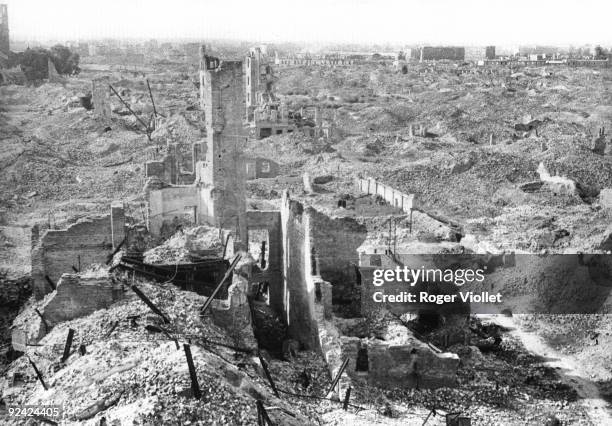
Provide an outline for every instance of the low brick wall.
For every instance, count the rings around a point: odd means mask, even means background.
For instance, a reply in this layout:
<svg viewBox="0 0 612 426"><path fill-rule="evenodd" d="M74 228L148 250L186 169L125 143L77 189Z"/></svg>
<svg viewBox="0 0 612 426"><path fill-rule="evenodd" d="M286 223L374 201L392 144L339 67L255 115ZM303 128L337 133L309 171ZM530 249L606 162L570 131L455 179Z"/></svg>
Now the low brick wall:
<svg viewBox="0 0 612 426"><path fill-rule="evenodd" d="M415 339L408 344L400 345L392 345L384 342L374 341L368 343L368 380L371 385L386 388L425 388L454 387L458 384L456 375L460 360L456 354L448 353L435 353L423 343Z"/></svg>
<svg viewBox="0 0 612 426"><path fill-rule="evenodd" d="M118 246L125 237L125 217L122 205L113 204L110 214L105 216L82 219L64 229L47 229L33 245L31 260L32 264L32 284L34 297L39 300L53 290L45 277L48 276L55 284L64 273L72 273L74 267L82 271L93 264L105 264L108 255L112 253L114 247Z"/></svg>
<svg viewBox="0 0 612 426"><path fill-rule="evenodd" d="M354 183L357 191L365 194L374 195L378 195L381 197L391 205L398 208L407 213L409 213L414 207L414 194L407 194L400 191L389 186L376 181L375 179L371 178L364 179L356 178Z"/></svg>
<svg viewBox="0 0 612 426"><path fill-rule="evenodd" d="M226 300L214 300L212 306L212 314L213 322L220 327L225 328L238 346L250 348L252 349L257 348L257 343L254 336L248 299L247 300L248 283L247 279L235 273L228 291L228 296Z"/></svg>
<svg viewBox="0 0 612 426"><path fill-rule="evenodd" d="M107 277L99 278L83 278L76 274L64 274L59 281L55 293L43 307L43 313L44 317L51 326L61 322L88 315L100 309L108 308L111 305L124 297L124 289L119 285L113 284Z"/></svg>

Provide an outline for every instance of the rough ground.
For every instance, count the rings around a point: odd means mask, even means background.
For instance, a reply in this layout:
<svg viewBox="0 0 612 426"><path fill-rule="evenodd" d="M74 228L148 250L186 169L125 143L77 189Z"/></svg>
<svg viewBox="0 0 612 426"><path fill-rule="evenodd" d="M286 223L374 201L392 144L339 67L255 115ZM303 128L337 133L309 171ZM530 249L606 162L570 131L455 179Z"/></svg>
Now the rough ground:
<svg viewBox="0 0 612 426"><path fill-rule="evenodd" d="M370 176L416 196L420 207L461 222L472 245L495 251L505 249L530 252L594 252L610 237L610 213L601 207L597 194L603 188L612 187L612 155L595 155L590 148L600 126L612 132L611 70L548 68L487 69L447 64L412 64L407 75L396 73L388 65L370 64L346 68L294 68L278 70L278 90L291 107L321 105L326 117L335 119L337 132L332 141L313 141L296 134L249 142L248 153L278 161L282 176L248 182L252 206L275 206L283 188L329 215L351 215L368 226L369 244L383 246L388 242L388 216L397 212L368 199L354 200L354 211L336 208L339 196L353 195L352 179L357 175ZM373 391L364 385L354 389L353 406L344 412L337 402L283 395L283 403L274 399L252 361L233 358L233 352L224 349L216 351L225 359L194 345L197 368L211 398L196 404L183 392L190 386L183 355L169 342L148 339L142 328L133 331L123 320L109 341L101 338L107 324L131 313L145 314L146 308L140 303L119 305L54 329L34 357L46 366L55 363L69 325L96 340L87 356L72 355L64 369L49 372L54 389L44 393L23 357L10 367L27 374L26 390L18 395L25 401L67 400L75 413L100 399L124 391L116 405L107 411L107 421L124 414L145 422L175 421L184 424L201 416L226 415L226 424L254 424L253 391L268 398L270 405L282 408L316 424L422 424L434 403L442 412L459 410L473 417L473 424L542 425L551 415L568 424L606 424L603 399L611 400L610 317L602 315L595 320L526 319L506 334L502 352L481 354L463 346L455 348L464 363L461 388L430 391L386 392L375 400ZM18 277L29 272L29 227L35 223L58 226L86 215L106 211L114 198L140 203L143 180L142 162L159 155L167 140L187 144L201 139L194 75L176 66L157 66L149 75L158 110L171 119L148 141L137 121L114 99L115 114L109 129L100 127L74 97L90 89L90 80L101 72L90 70L62 85L46 83L38 87L0 86L0 265ZM329 379L320 358L305 352L293 364L273 359L270 369L285 391L321 397ZM536 169L542 162L550 172L579 182L583 195L560 196L544 190L526 194L518 185L539 179ZM152 111L143 79L126 72L113 71L110 82L144 118ZM404 247L426 244L417 237L430 231L430 221L415 213L414 233L408 233L406 218L397 225ZM332 175L334 179L305 195L300 175L307 170L314 176ZM298 385L306 367L313 378L311 388ZM585 330L600 330L599 346L593 345ZM193 327L228 338L206 322ZM194 309L198 297L180 294L182 300ZM420 137L407 126L424 126L429 134ZM135 342L143 339L148 351L137 350ZM427 424L443 424L442 416L434 416ZM516 124L531 124L532 130L517 130ZM171 304L163 306L178 313L183 309Z"/></svg>

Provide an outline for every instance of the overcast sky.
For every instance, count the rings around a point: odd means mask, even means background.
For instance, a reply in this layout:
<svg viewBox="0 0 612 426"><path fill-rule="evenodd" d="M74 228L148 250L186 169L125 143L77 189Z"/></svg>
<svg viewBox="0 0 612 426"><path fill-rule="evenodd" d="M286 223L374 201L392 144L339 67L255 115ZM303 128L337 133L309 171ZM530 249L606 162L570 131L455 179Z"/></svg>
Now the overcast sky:
<svg viewBox="0 0 612 426"><path fill-rule="evenodd" d="M554 44L612 44L612 1L608 0L372 0L69 0L0 0L8 5L11 36L16 38L66 40L110 37L117 38L227 38L266 42L284 41L381 43L408 44L418 43L475 45Z"/></svg>

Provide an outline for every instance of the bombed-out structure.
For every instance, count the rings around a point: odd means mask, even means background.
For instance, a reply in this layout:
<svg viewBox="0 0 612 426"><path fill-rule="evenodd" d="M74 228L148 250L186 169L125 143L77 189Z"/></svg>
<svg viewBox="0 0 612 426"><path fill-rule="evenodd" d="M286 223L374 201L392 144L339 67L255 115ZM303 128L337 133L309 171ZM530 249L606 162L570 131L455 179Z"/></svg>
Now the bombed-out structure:
<svg viewBox="0 0 612 426"><path fill-rule="evenodd" d="M324 356L332 376L342 373L335 389L344 393L353 379L384 387L423 387L456 386L457 355L436 351L406 330L399 339L373 339L355 335L340 328L337 321L360 321L372 306L359 302L364 282L359 268L363 266L364 244L368 231L364 223L344 214L329 215L295 199L285 190L276 210L251 209L247 207L246 180L274 173L275 164L246 159L243 154L248 140L249 119L263 104L277 101L270 94L271 73L261 63L258 50L251 50L246 60L226 60L203 54L200 72L200 93L206 130L205 153L194 149L193 182L185 183L179 179L175 163L165 160L148 162L145 166L145 221L140 223L129 217L122 203L114 203L108 215L80 221L64 229L48 229L33 237L32 267L36 298L45 300L41 315L28 324L18 322L13 331L14 345L34 344L59 321L87 314L124 298L124 287L105 275L92 277L81 276L79 272L95 264L112 264L111 269L174 282L177 286L214 298L213 311L218 324L250 334L249 305L246 301L259 297L286 325L289 338L305 349L318 351ZM141 256L147 239L160 240L185 226L204 225L219 234L224 246L222 252L209 253L181 266L146 263ZM355 190L374 194L381 190L391 212L402 215L413 210L413 196L382 187L367 189L361 184ZM252 247L257 247L258 259L232 273L234 278L217 293L212 291L223 275L232 272L229 260L236 254L250 252ZM342 320L335 316L338 309L350 310L352 319Z"/></svg>

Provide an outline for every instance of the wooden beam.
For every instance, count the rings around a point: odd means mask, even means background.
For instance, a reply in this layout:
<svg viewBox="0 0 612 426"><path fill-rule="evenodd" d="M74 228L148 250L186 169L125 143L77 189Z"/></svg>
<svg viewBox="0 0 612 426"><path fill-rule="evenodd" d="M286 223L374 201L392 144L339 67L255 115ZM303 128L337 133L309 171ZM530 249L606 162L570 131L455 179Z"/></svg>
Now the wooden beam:
<svg viewBox="0 0 612 426"><path fill-rule="evenodd" d="M204 304L200 312L200 315L203 316L211 304L214 298L221 288L229 278L232 275L233 271L237 265L239 260L241 259L241 255L239 253L234 259L231 264L229 268L222 279L208 298Z"/></svg>
<svg viewBox="0 0 612 426"><path fill-rule="evenodd" d="M185 344L183 345L187 361L190 376L191 380L191 387L193 395L196 399L201 399L201 393L193 360L189 344Z"/></svg>
<svg viewBox="0 0 612 426"><path fill-rule="evenodd" d="M68 334L64 349L63 355L60 362L64 363L68 358L69 357L73 339L75 331L74 329L70 328L68 332Z"/></svg>
<svg viewBox="0 0 612 426"><path fill-rule="evenodd" d="M152 311L158 315L163 319L164 323L170 323L170 321L164 313L152 303L148 297L136 286L133 284L131 284L130 287L138 296Z"/></svg>

